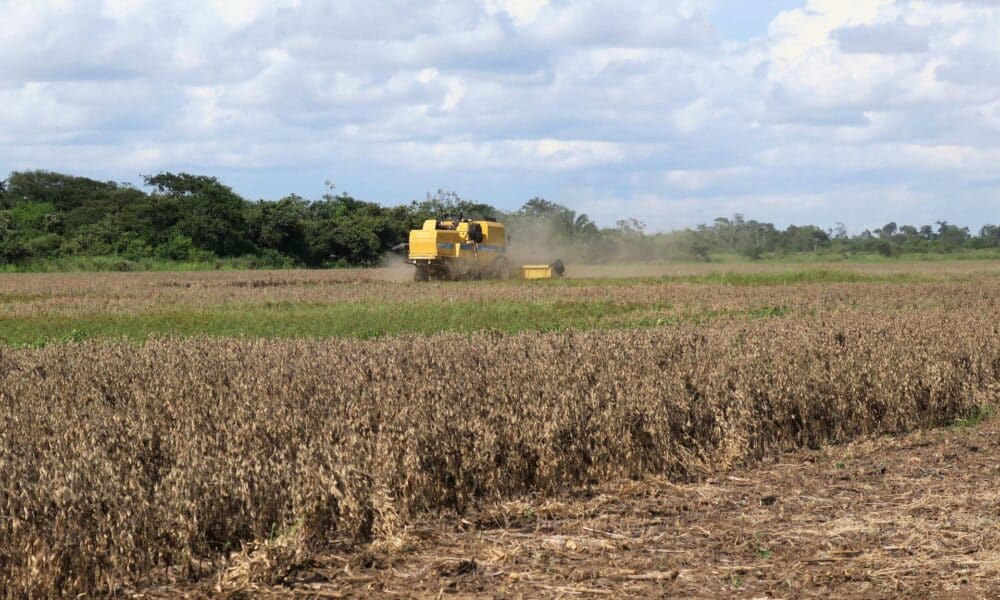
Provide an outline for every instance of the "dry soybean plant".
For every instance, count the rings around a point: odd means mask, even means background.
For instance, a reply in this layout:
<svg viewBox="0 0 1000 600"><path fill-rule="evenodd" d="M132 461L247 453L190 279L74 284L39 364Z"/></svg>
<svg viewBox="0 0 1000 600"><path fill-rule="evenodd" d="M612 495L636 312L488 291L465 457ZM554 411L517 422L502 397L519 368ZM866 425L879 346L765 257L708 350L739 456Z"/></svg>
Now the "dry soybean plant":
<svg viewBox="0 0 1000 600"><path fill-rule="evenodd" d="M208 576L230 555L294 537L300 545L288 553L394 535L416 512L464 511L484 502L529 493L555 493L595 482L661 473L681 481L752 462L787 448L820 445L864 435L945 424L976 409L1000 378L1000 314L994 304L891 314L848 312L765 321L728 321L713 327L506 335L443 335L375 341L154 340L142 345L82 343L0 353L0 588L10 598L113 592L125 584Z"/></svg>
<svg viewBox="0 0 1000 600"><path fill-rule="evenodd" d="M697 310L741 310L762 306L832 309L860 304L893 308L903 306L947 303L964 308L1000 294L1000 277L988 274L986 266L978 266L983 272L969 271L967 266L946 263L950 273L934 270L921 271L906 263L898 265L902 275L930 279L897 283L863 282L825 283L821 285L725 285L707 285L680 280L656 279L594 282L567 280L538 285L517 281L414 284L382 280L378 270L191 273L28 274L0 277L0 319L54 315L147 314L170 310L201 310L217 308L353 302L406 303L493 301L526 302L613 302L623 304L648 304L667 302L676 307ZM705 266L706 273L780 274L781 270L764 270L762 265ZM858 267L834 269L834 274L896 275ZM623 277L629 272L620 270L604 274ZM589 269L579 268L580 275Z"/></svg>

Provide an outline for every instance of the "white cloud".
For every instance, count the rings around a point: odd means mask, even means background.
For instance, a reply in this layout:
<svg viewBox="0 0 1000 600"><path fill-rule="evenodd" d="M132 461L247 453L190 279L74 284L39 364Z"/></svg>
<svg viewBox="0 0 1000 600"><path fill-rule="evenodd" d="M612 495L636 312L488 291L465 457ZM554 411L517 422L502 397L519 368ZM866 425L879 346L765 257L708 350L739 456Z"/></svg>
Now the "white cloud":
<svg viewBox="0 0 1000 600"><path fill-rule="evenodd" d="M119 21L127 21L140 15L143 11L147 9L147 0L104 0L101 5L100 13L103 17Z"/></svg>
<svg viewBox="0 0 1000 600"><path fill-rule="evenodd" d="M530 24L536 21L541 11L549 4L549 0L484 0L485 7L492 16L501 13L508 15L514 22L520 25Z"/></svg>
<svg viewBox="0 0 1000 600"><path fill-rule="evenodd" d="M260 171L262 180L288 181L293 177L355 177L353 189L390 202L423 194L411 181L490 181L484 200L514 203L535 184L552 198L608 216L634 213L652 223L678 224L655 216L675 209L691 220L713 211L740 210L751 216L797 215L810 206L823 216L836 201L878 204L917 188L908 201L932 213L938 188L954 187L953 197L980 199L999 179L994 170L1000 150L1000 3L979 0L809 0L805 8L776 14L765 36L740 44L719 41L712 33L712 2L645 0L614 4L593 0L340 0L177 0L0 0L0 164L10 169L39 168L98 171L114 179L133 177L136 170L185 169L214 173ZM240 190L255 197L289 190ZM616 208L597 211L602 201Z"/></svg>
<svg viewBox="0 0 1000 600"><path fill-rule="evenodd" d="M773 42L773 55L779 62L796 62L814 50L831 44L830 36L835 30L845 27L869 25L876 23L881 8L894 6L894 0L852 0L848 2L841 0L810 0L804 9L783 12L773 20L769 28L769 36Z"/></svg>
<svg viewBox="0 0 1000 600"><path fill-rule="evenodd" d="M630 158L640 158L649 152L648 148L611 143L580 140L540 139L516 139L490 142L446 141L431 143L404 142L389 145L378 159L389 166L400 166L422 170L444 170L460 168L479 169L568 171L618 164Z"/></svg>
<svg viewBox="0 0 1000 600"><path fill-rule="evenodd" d="M700 190L715 186L722 182L737 180L752 174L753 170L748 167L734 167L730 168L673 170L665 172L665 181L670 185L675 186L688 192Z"/></svg>

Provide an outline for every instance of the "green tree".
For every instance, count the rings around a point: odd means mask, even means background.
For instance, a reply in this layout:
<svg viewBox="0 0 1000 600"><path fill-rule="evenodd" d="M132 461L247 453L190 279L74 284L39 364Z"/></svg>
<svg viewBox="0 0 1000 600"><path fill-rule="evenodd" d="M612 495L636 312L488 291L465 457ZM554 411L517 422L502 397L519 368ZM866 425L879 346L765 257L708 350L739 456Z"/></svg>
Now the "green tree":
<svg viewBox="0 0 1000 600"><path fill-rule="evenodd" d="M533 197L522 206L518 213L519 215L538 219L549 218L569 210L563 206L538 197Z"/></svg>
<svg viewBox="0 0 1000 600"><path fill-rule="evenodd" d="M74 230L73 235L65 239L62 248L64 254L97 256L102 255L109 255L115 253L116 242L124 234L117 225L106 220L82 226Z"/></svg>
<svg viewBox="0 0 1000 600"><path fill-rule="evenodd" d="M323 199L309 205L309 220L304 222L305 262L310 265L337 264L374 265L381 261L386 252L405 238L410 228L416 224L405 210L387 209L377 204L358 200L346 194L337 195L325 194Z"/></svg>
<svg viewBox="0 0 1000 600"><path fill-rule="evenodd" d="M10 210L0 210L0 264L6 264L20 261L30 256L30 251L21 234L17 222L10 213Z"/></svg>
<svg viewBox="0 0 1000 600"><path fill-rule="evenodd" d="M118 187L114 182L100 182L92 179L39 170L40 171L24 171L11 173L7 181L8 202L34 202L51 204L58 211L69 212L75 209L101 203L106 196Z"/></svg>
<svg viewBox="0 0 1000 600"><path fill-rule="evenodd" d="M597 237L599 231L595 223L585 214L578 214L574 211L567 209L552 217L552 221L556 227L556 231L567 239L577 241L584 241L591 240Z"/></svg>
<svg viewBox="0 0 1000 600"><path fill-rule="evenodd" d="M410 204L410 212L421 222L426 219L455 218L495 218L498 212L495 208L488 204L466 200L460 197L456 192L439 189L432 197L429 193L425 200L419 202L415 201Z"/></svg>
<svg viewBox="0 0 1000 600"><path fill-rule="evenodd" d="M616 223L616 229L619 233L630 236L640 236L644 235L646 224L639 220L634 218L620 219Z"/></svg>
<svg viewBox="0 0 1000 600"><path fill-rule="evenodd" d="M591 241L598 237L599 230L595 223L585 214L578 214L574 211L560 204L551 202L541 198L535 197L524 204L521 209L514 215L515 219L524 218L545 223L554 235L570 241Z"/></svg>
<svg viewBox="0 0 1000 600"><path fill-rule="evenodd" d="M177 221L173 228L176 234L189 237L198 248L212 252L219 256L234 256L255 251L249 239L244 211L246 202L228 187L223 185L214 177L185 174L162 173L154 176L144 176L145 184L155 188L157 194L164 196L175 203L178 215Z"/></svg>
<svg viewBox="0 0 1000 600"><path fill-rule="evenodd" d="M800 226L791 225L786 229L785 233L787 249L798 252L815 252L819 247L824 245L829 241L829 237L827 233L818 227L812 225Z"/></svg>
<svg viewBox="0 0 1000 600"><path fill-rule="evenodd" d="M979 235L984 241L984 246L993 248L1000 247L1000 226L988 224L981 228Z"/></svg>
<svg viewBox="0 0 1000 600"><path fill-rule="evenodd" d="M159 257L164 259L178 261L186 261L190 260L197 250L196 246L191 238L184 235L177 235L172 238L157 248L156 252Z"/></svg>
<svg viewBox="0 0 1000 600"><path fill-rule="evenodd" d="M271 249L303 261L307 259L307 247L305 233L305 223L309 217L309 202L299 196L292 194L274 203L261 201L247 210L247 219L251 237L255 244L261 248Z"/></svg>
<svg viewBox="0 0 1000 600"><path fill-rule="evenodd" d="M949 250L960 248L963 246L970 236L969 227L961 227L950 224L946 221L937 221L938 229L936 238L941 243L944 248Z"/></svg>

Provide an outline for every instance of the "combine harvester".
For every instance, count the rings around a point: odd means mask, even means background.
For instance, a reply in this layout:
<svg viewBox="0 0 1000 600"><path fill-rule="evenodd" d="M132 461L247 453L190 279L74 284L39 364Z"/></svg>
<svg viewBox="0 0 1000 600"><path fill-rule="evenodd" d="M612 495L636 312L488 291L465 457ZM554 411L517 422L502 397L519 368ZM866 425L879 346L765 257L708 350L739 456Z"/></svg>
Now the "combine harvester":
<svg viewBox="0 0 1000 600"><path fill-rule="evenodd" d="M421 229L412 230L409 235L409 243L396 246L393 251L406 255L408 263L415 266L415 281L475 279L493 279L504 280L515 278L532 280L558 278L565 274L565 267L561 260L545 265L512 265L507 254L509 240L503 224L490 219L474 220L458 218L425 221Z"/></svg>

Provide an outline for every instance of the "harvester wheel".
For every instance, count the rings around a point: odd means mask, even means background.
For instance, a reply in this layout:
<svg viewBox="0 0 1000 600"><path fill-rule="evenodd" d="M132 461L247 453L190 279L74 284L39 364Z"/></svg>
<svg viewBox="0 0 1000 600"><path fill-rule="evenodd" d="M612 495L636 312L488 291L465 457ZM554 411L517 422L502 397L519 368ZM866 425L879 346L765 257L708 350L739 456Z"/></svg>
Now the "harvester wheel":
<svg viewBox="0 0 1000 600"><path fill-rule="evenodd" d="M416 265L414 275L414 282L426 282L430 280L430 267L427 265Z"/></svg>

